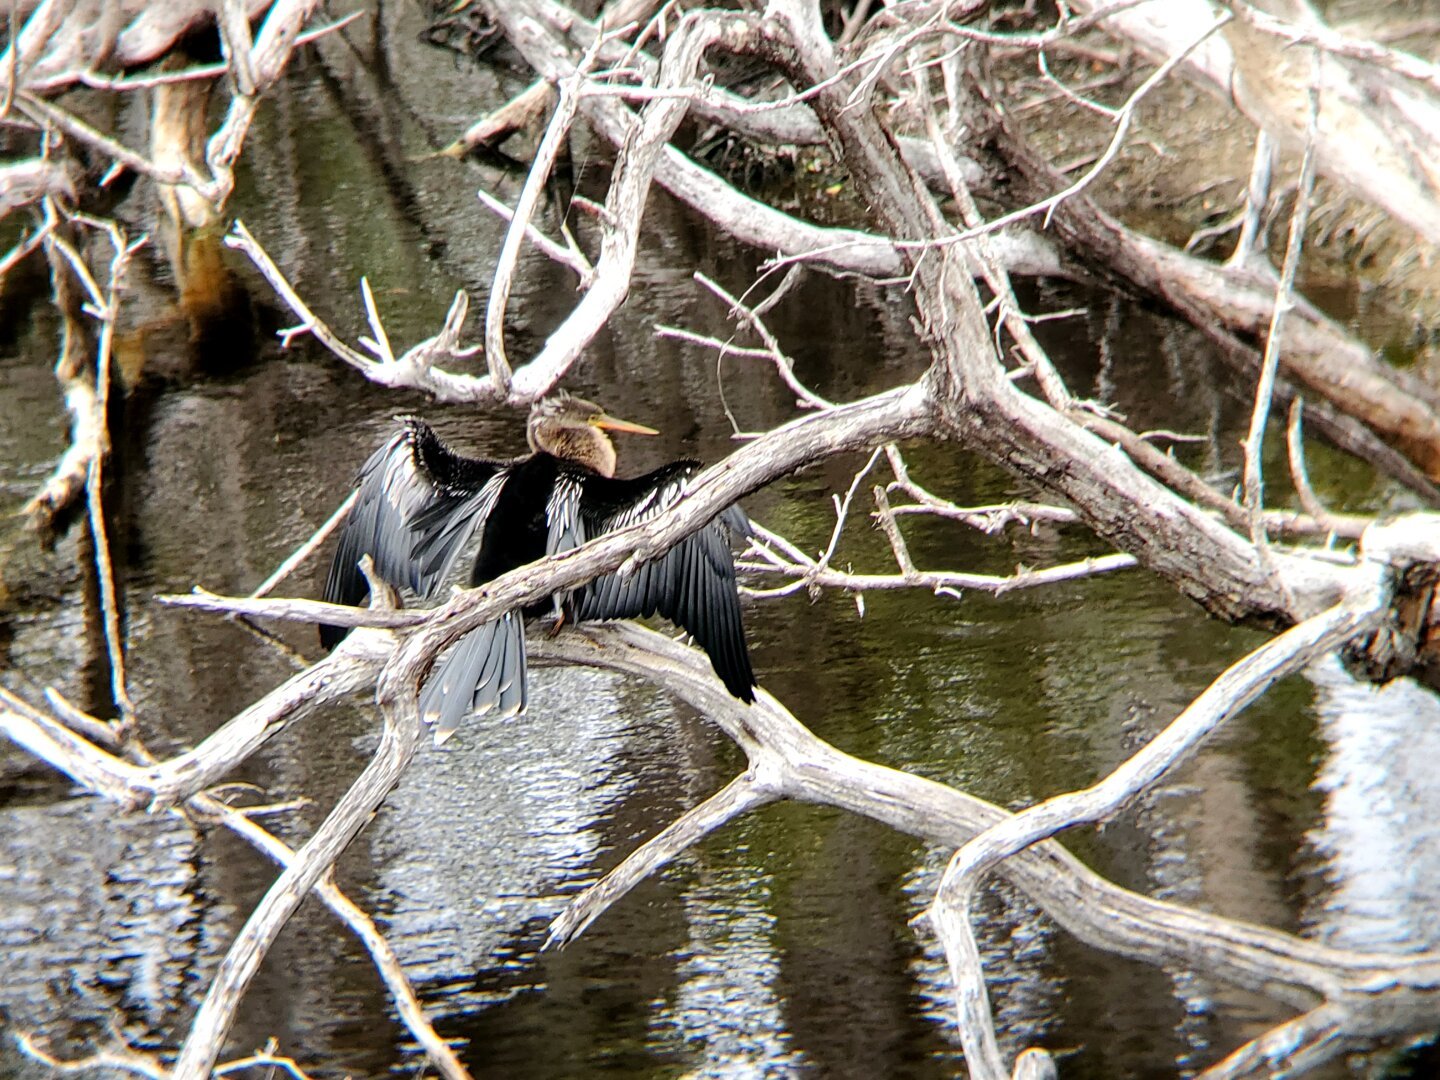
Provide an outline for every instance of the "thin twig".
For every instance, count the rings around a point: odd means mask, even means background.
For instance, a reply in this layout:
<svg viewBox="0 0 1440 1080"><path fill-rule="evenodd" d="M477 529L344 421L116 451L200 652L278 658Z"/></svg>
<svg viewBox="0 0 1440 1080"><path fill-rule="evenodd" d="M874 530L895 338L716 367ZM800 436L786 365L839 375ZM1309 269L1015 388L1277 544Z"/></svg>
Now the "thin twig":
<svg viewBox="0 0 1440 1080"><path fill-rule="evenodd" d="M599 35L574 70L558 87L558 99L527 176L496 261L486 312L485 333L485 355L491 379L499 390L508 394L512 371L505 347L504 320L521 246L536 208L548 182L556 160L567 138L579 104L579 92L598 54L604 35Z"/></svg>
<svg viewBox="0 0 1440 1080"><path fill-rule="evenodd" d="M17 1047L23 1054L59 1074L92 1073L100 1069L113 1070L149 1078L149 1080L168 1080L168 1073L159 1061L121 1044L119 1049L101 1051L78 1059L68 1060L58 1058L41 1049L31 1035L18 1032L13 1035Z"/></svg>
<svg viewBox="0 0 1440 1080"><path fill-rule="evenodd" d="M225 1076L231 1073L254 1068L267 1070L267 1076L273 1077L277 1069L296 1080L313 1080L293 1058L279 1054L277 1042L272 1038L264 1049L247 1056L217 1065L213 1071L213 1076Z"/></svg>
<svg viewBox="0 0 1440 1080"><path fill-rule="evenodd" d="M1061 413L1069 413L1077 404L1048 355L1035 338L1015 296L1007 273L997 260L991 257L987 240L981 237L974 248L974 256L1000 307L1000 320L1010 332L1050 404ZM932 106L924 74L916 73L915 83L928 134L941 164L953 197L961 212L963 224L970 229L982 226L984 220L964 179L948 138L942 132Z"/></svg>
<svg viewBox="0 0 1440 1080"><path fill-rule="evenodd" d="M1277 286L1244 454L1244 490L1252 540L1263 553L1267 545L1263 514L1264 503L1262 449L1280 358L1283 323L1286 313L1294 307L1293 287L1304 242L1304 232L1308 221L1315 176L1315 161L1320 103L1321 52L1313 53L1313 73L1309 93L1310 107L1306 147L1302 161L1295 208L1292 212L1285 259Z"/></svg>
<svg viewBox="0 0 1440 1080"><path fill-rule="evenodd" d="M273 573L249 595L253 598L260 598L267 595L286 578L314 552L343 520L353 506L358 496L358 490L352 491L315 533L280 564Z"/></svg>
<svg viewBox="0 0 1440 1080"><path fill-rule="evenodd" d="M45 200L44 220L20 240L0 260L0 282L2 282L10 270L41 246L50 235L55 227L56 221L51 200Z"/></svg>
<svg viewBox="0 0 1440 1080"><path fill-rule="evenodd" d="M225 237L225 245L243 251L300 320L300 324L277 333L286 348L295 337L308 333L346 363L360 371L369 380L387 387L417 389L428 393L441 403L495 403L501 396L489 377L479 378L450 372L434 366L434 359L441 355L461 357L474 352L459 347L459 336L468 308L468 298L463 291L457 293L440 334L407 350L392 363L374 360L350 346L311 310L242 221L237 218L231 233ZM370 344L382 351L389 346L381 325ZM372 330L379 320L372 295L367 302L367 316L372 322ZM368 282L363 282L362 293L368 292Z"/></svg>
<svg viewBox="0 0 1440 1080"><path fill-rule="evenodd" d="M1317 496L1310 482L1305 460L1302 430L1303 398L1296 396L1290 408L1287 429L1287 447L1290 473L1295 490L1303 508L1320 524L1336 526L1342 524L1337 521L1332 522L1332 515ZM1332 527L1331 532L1335 534L1339 530Z"/></svg>
<svg viewBox="0 0 1440 1080"><path fill-rule="evenodd" d="M827 569L837 547L856 492L861 482L874 466L882 450L878 446L871 454L865 465L855 473L843 499L832 494L836 518L829 541L807 576L812 578L821 574Z"/></svg>
<svg viewBox="0 0 1440 1080"><path fill-rule="evenodd" d="M113 343L119 311L119 295L130 259L149 239L144 236L129 244L116 224L107 221L105 225L114 252L109 271L109 287L101 315L101 330L97 354L95 404L100 443L97 453L91 458L86 483L88 515L93 540L106 644L109 656L112 694L120 714L118 737L124 740L134 730L135 718L134 706L128 691L118 603L103 504L103 463L109 452L108 423L108 406Z"/></svg>
<svg viewBox="0 0 1440 1080"><path fill-rule="evenodd" d="M297 334L308 333L345 362L367 374L377 364L344 342L325 322L310 309L242 220L237 218L230 233L225 239L226 246L243 251L294 313L302 319L301 325L279 333L283 344L287 346Z"/></svg>
<svg viewBox="0 0 1440 1080"><path fill-rule="evenodd" d="M896 248L920 249L963 244L1039 214L1044 213L1046 227L1056 207L1091 184L1108 166L1120 150L1141 100L1196 49L1235 17L1226 11L1205 29L1172 55L1137 88L1118 111L1116 128L1106 148L1095 162L1080 178L1060 191L1037 202L990 220L983 225L963 230L947 236L922 240L892 240Z"/></svg>
<svg viewBox="0 0 1440 1080"><path fill-rule="evenodd" d="M382 364L391 365L396 364L396 358L373 295L367 276L362 276L360 281L363 303L372 336L360 338L361 343L375 355Z"/></svg>
<svg viewBox="0 0 1440 1080"><path fill-rule="evenodd" d="M1247 264L1254 254L1261 239L1273 174L1278 158L1278 147L1272 136L1262 127L1257 133L1251 171L1247 186L1240 232L1233 251L1226 264L1230 267L1241 267Z"/></svg>
<svg viewBox="0 0 1440 1080"><path fill-rule="evenodd" d="M658 323L654 328L657 338L676 340L716 349L722 357L732 355L741 357L774 361L775 357L773 351L767 348L740 346L728 340L723 340L714 336L702 334L679 327Z"/></svg>
<svg viewBox="0 0 1440 1080"><path fill-rule="evenodd" d="M759 313L751 309L722 286L698 270L694 275L694 279L728 305L731 316L749 325L760 338L764 346L765 354L771 359L783 381L796 395L799 402L809 407L825 409L834 407L834 403L813 392L796 378L793 368L793 360L781 349L778 340L765 324ZM783 281L777 292L787 287Z"/></svg>
<svg viewBox="0 0 1440 1080"><path fill-rule="evenodd" d="M535 247L548 257L573 271L578 277L577 288L586 290L593 284L595 277L594 267L574 243L562 245L549 238L531 223L526 223L525 235ZM483 205L508 222L515 221L515 211L481 187L476 194Z"/></svg>
<svg viewBox="0 0 1440 1080"><path fill-rule="evenodd" d="M98 150L118 162L162 184L169 185L186 184L213 201L217 192L217 186L187 165L170 168L159 166L143 155L134 151L70 113L23 89L16 98L15 105L39 124L54 127L73 138Z"/></svg>
<svg viewBox="0 0 1440 1080"><path fill-rule="evenodd" d="M889 502L885 488L877 485L873 490L873 497L877 507L876 518L890 545L902 575L902 579L908 583L916 583L921 576L914 563Z"/></svg>
<svg viewBox="0 0 1440 1080"><path fill-rule="evenodd" d="M762 560L742 559L736 566L752 572L781 575L795 579L785 585L771 589L747 589L747 594L759 597L787 596L803 589L833 588L853 593L917 588L956 598L968 589L997 595L1136 567L1135 557L1121 553L1085 559L1041 569L1021 569L1010 575L920 570L914 567L898 529L892 537L893 520L877 513L877 519L890 540L901 574L863 574L822 567L783 537L757 524L751 550ZM876 488L883 500L883 488Z"/></svg>

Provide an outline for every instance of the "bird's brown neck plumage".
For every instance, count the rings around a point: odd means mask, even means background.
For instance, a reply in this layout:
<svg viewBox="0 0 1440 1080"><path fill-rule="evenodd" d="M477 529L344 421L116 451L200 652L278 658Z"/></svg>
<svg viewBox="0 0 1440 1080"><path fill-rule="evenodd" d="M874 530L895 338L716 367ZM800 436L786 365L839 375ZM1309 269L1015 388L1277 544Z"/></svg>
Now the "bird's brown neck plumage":
<svg viewBox="0 0 1440 1080"><path fill-rule="evenodd" d="M527 438L532 450L545 452L557 457L581 464L606 477L613 477L617 462L616 450L608 436L600 429L582 421L575 424L543 421L531 424L527 432Z"/></svg>

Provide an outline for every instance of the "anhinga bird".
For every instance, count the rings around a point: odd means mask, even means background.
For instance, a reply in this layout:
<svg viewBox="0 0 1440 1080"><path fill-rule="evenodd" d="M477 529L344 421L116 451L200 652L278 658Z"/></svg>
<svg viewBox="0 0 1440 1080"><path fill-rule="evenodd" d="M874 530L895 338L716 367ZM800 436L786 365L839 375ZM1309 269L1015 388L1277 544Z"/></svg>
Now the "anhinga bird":
<svg viewBox="0 0 1440 1080"><path fill-rule="evenodd" d="M566 551L608 531L651 518L675 503L699 463L684 459L631 479L615 479L616 451L605 431L657 434L653 429L610 417L599 406L563 392L533 405L526 430L531 455L502 463L457 455L419 418L403 417L403 427L370 457L358 474L358 499L347 516L325 586L324 600L349 605L363 604L369 588L357 564L368 553L381 580L432 599L477 529L482 535L470 579L472 587L549 554ZM751 703L755 684L743 631L728 533L748 535L751 527L743 512L733 505L701 529L625 577L615 572L523 612L511 611L463 636L438 666L421 692L420 711L442 743L467 715L518 715L527 705L524 617L557 608L562 620L615 619L661 614L688 632L705 651L731 695ZM330 649L349 632L343 627L320 626L321 642Z"/></svg>

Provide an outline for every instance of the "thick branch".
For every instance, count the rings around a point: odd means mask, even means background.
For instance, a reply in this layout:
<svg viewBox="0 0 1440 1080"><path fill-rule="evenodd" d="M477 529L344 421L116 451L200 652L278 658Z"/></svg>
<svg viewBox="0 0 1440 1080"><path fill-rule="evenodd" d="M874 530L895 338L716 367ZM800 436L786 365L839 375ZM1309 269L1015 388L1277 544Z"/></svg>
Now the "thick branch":
<svg viewBox="0 0 1440 1080"><path fill-rule="evenodd" d="M1430 1006L1440 994L1440 954L1365 954L1336 949L1249 924L1225 919L1121 889L1088 869L1056 842L1045 840L1002 863L998 871L1030 896L1063 927L1090 945L1153 962L1189 967L1307 1008L1320 997L1349 995L1352 1002L1373 1001L1373 1012L1361 1023L1382 1023L1385 1003ZM749 708L731 698L709 670L704 656L678 642L632 623L586 625L531 644L534 657L595 665L655 679L723 729L748 755L753 782L785 797L846 809L931 842L959 847L980 832L1011 819L1009 812L942 784L847 755L820 739L764 690ZM574 901L588 919L599 898L583 894ZM635 860L653 861L652 871L665 860L636 852ZM562 929L581 915L562 915ZM1416 1011L1416 1024L1424 1024L1425 1011ZM602 879L592 890L612 890Z"/></svg>
<svg viewBox="0 0 1440 1080"><path fill-rule="evenodd" d="M1367 62L1337 54L1326 66L1326 80L1322 90L1327 121L1320 129L1316 148L1318 169L1325 175L1342 179L1396 218L1406 222L1433 243L1440 244L1440 180L1433 167L1439 132L1440 102L1434 86ZM1294 41L1305 40L1307 27L1299 26L1283 38L1238 21L1186 58L1185 71L1283 142L1298 147L1304 143L1305 103L1310 82L1308 57L1290 48ZM1100 24L1107 32L1133 42L1154 56L1170 56L1198 17L1207 17L1211 6L1196 0L1172 0L1164 4L1110 5L1094 0L1080 0L1074 8L1089 13L1114 5L1117 10ZM1326 31L1318 24L1310 39L1321 41Z"/></svg>
<svg viewBox="0 0 1440 1080"><path fill-rule="evenodd" d="M1130 553L1215 614L1284 625L1335 603L1341 578L1331 568L1296 559L1285 559L1283 589L1266 573L1250 543L1139 471L1122 453L1047 406L1019 392L1003 374L973 285L947 247L938 252L913 249L912 285L923 336L936 361L931 377L947 430L1010 471L1025 475L1070 501L1088 524L1117 549ZM945 235L950 228L920 181L908 172L872 108L855 108L844 79L830 84L814 98L816 110L840 143L857 185L889 233L898 237L920 239ZM834 76L834 58L822 30L796 5L785 5L787 29L794 39L775 37L776 59L797 66L794 77L808 85L824 84Z"/></svg>
<svg viewBox="0 0 1440 1080"><path fill-rule="evenodd" d="M1313 404L1308 411L1331 440L1384 469L1431 499L1440 499L1436 487L1361 427L1343 422L1351 415L1412 456L1430 478L1440 477L1440 393L1413 377L1393 369L1357 339L1300 298L1288 313L1281 369L1288 380L1318 395L1331 407L1317 419ZM1218 342L1222 358L1254 377L1259 369L1259 354L1230 335L1260 338L1268 328L1274 309L1274 276L1246 266L1212 264L1127 228L1082 194L1060 205L1051 219L1056 231L1074 251L1085 253L1092 264L1167 303L1198 328L1216 337L1218 328L1229 329L1228 340ZM995 144L1012 171L1020 199L1040 198L1060 180L1034 152L1012 123L1004 123ZM1288 405L1295 388L1283 382L1277 388L1278 398Z"/></svg>
<svg viewBox="0 0 1440 1080"><path fill-rule="evenodd" d="M1095 786L1048 800L975 837L954 855L941 881L928 914L945 947L955 984L959 1025L971 1070L978 1080L1002 1080L1010 1074L999 1055L978 946L971 925L971 908L983 876L1003 861L1040 840L1073 826L1106 820L1182 762L1223 723L1239 713L1279 679L1294 672L1378 624L1384 618L1388 597L1379 567L1372 567L1373 584L1341 604L1301 623L1257 649L1226 670L1162 732Z"/></svg>

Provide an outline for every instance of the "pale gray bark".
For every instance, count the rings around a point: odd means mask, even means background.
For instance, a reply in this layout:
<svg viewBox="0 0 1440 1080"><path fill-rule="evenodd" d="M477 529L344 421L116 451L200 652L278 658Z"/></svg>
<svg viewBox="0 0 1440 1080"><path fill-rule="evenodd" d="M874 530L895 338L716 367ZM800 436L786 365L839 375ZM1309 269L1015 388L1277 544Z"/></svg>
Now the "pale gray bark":
<svg viewBox="0 0 1440 1080"><path fill-rule="evenodd" d="M497 355L485 379L445 373L435 362L458 354L468 299L458 297L440 334L396 357L367 290L374 359L343 343L270 266L266 274L314 335L370 379L456 401L525 403L549 391L572 367L627 294L652 179L743 240L833 271L903 279L931 366L914 381L848 404L798 394L812 412L755 438L694 478L680 503L662 515L462 593L434 611L340 610L313 602L188 598L187 606L370 627L229 721L192 751L158 763L127 761L15 700L0 707L0 732L119 804L165 807L194 798L315 707L373 684L384 723L379 750L249 916L219 969L175 1063L174 1076L199 1079L212 1073L244 992L283 926L389 795L413 757L422 732L415 695L438 654L465 632L501 614L653 558L759 487L840 453L888 448L899 486L914 495L893 444L908 439L957 442L1037 485L1065 519L1084 523L1116 551L1082 571L1142 565L1217 616L1285 631L1227 672L1158 739L1096 787L1013 817L950 788L845 756L817 739L767 693L751 708L729 697L694 650L631 626L573 630L531 645L537 658L593 663L654 678L718 723L749 756L748 771L658 834L576 902L552 928L555 945L575 937L616 898L698 838L772 799L793 798L839 806L924 838L964 848L933 912L955 968L957 1004L971 1068L983 1077L1008 1076L1013 1065L1000 1059L969 924L969 896L991 868L1029 892L1059 924L1090 943L1155 963L1179 963L1267 992L1310 1012L1217 1065L1217 1075L1242 1075L1291 1038L1317 1061L1333 1046L1433 1025L1440 956L1380 957L1338 950L1127 893L1091 874L1049 837L1076 822L1102 820L1145 791L1284 672L1339 644L1380 673L1440 673L1440 607L1434 601L1440 521L1420 514L1389 524L1344 523L1365 540L1358 553L1266 542L1264 507L1247 516L1175 462L1158 461L1119 421L1076 399L1020 325L1028 368L1008 371L973 280L978 273L1005 299L1005 273L1059 265L1051 245L983 223L967 189L975 178L926 114L932 163L969 220L964 231L952 225L916 167L916 147L893 138L880 89L916 51L908 76L926 79L925 43L970 41L928 8L908 24L887 14L855 58L828 38L814 3L776 0L762 12L689 12L662 41L663 60L643 62L636 109L614 94L587 93L583 59L599 28L544 0L492 4L498 22L542 78L565 83L576 109L617 149L600 253L587 293L535 358L514 367ZM831 145L872 217L873 232L817 228L745 197L669 145L677 126L691 108L720 124ZM235 91L225 122L208 143L206 168L149 163L37 98L26 102L36 115L165 184L186 183L220 204L262 88L277 78L311 5L277 4L256 43L237 5L223 9ZM1108 242L1090 256L1137 261L1130 277L1173 278L1176 307L1218 315L1231 329L1257 331L1290 290L1199 264L1091 214L1077 183L1063 195L1048 192L1009 217L1077 216ZM1405 385L1304 304L1289 321L1300 328L1296 380L1373 406L1365 421L1404 448L1434 439L1435 396ZM769 113L700 85L700 64L712 48L757 56L771 63L804 100ZM882 580L830 570L833 547L814 563L780 564L809 588L1017 586L927 575L911 564L883 489L875 499L900 570ZM13 70L71 76L88 54L40 50L68 7L50 0L26 24ZM1215 41L1189 32L1164 57L1214 65ZM948 68L936 81L949 117L973 106ZM1044 1075L1048 1060L1030 1052L1013 1063L1014 1075ZM234 239L265 270L263 251L241 225ZM1040 584L1080 570L1036 570L1023 584ZM491 343L503 340L503 280ZM1025 374L1040 383L1039 398L1019 388ZM842 503L836 538L861 476ZM522 201L512 255L527 222Z"/></svg>

